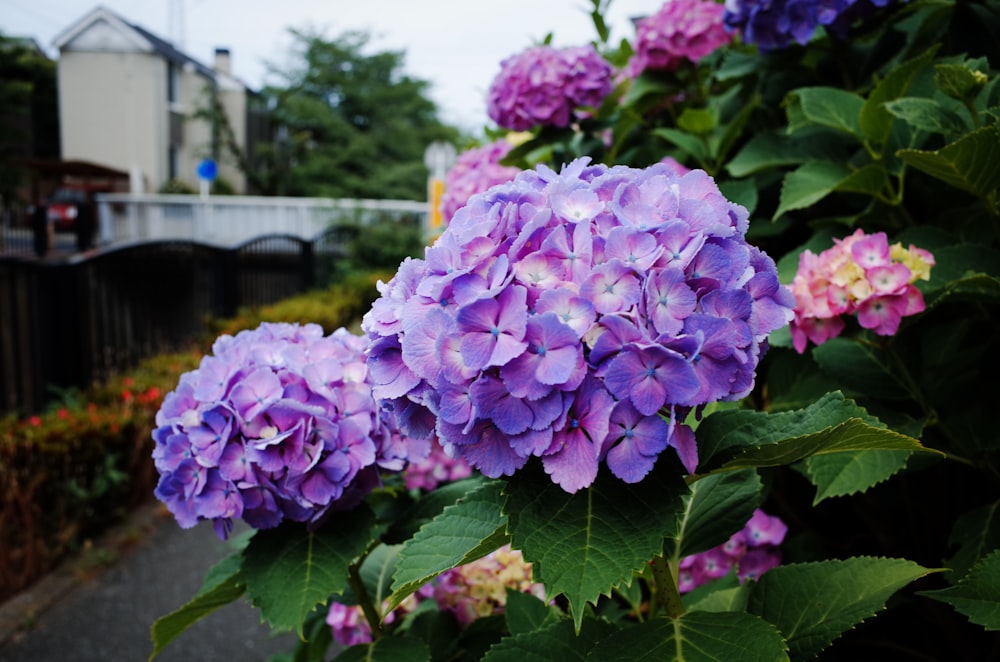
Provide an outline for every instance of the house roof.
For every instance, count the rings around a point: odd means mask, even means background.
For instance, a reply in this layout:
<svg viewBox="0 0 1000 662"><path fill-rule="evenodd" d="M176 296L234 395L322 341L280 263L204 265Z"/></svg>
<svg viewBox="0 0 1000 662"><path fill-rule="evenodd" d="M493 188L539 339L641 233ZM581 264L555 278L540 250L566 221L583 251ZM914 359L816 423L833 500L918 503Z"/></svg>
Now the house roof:
<svg viewBox="0 0 1000 662"><path fill-rule="evenodd" d="M218 72L175 47L174 45L137 24L130 22L118 14L102 6L97 6L57 35L52 44L61 51L68 47L79 37L99 25L106 31L113 33L121 47L129 46L133 50L156 54L179 66L189 66L202 75L214 81L220 81L223 77L236 81L234 77ZM100 50L114 50L114 46L100 48Z"/></svg>

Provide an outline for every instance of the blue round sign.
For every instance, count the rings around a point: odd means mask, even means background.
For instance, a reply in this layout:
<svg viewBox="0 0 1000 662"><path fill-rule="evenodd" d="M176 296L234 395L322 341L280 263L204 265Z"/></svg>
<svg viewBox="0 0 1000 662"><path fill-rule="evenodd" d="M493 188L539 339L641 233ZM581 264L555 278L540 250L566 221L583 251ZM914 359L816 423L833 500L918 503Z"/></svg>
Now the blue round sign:
<svg viewBox="0 0 1000 662"><path fill-rule="evenodd" d="M208 181L213 181L217 176L217 166L215 161L211 159L204 159L198 165L196 171L199 178Z"/></svg>

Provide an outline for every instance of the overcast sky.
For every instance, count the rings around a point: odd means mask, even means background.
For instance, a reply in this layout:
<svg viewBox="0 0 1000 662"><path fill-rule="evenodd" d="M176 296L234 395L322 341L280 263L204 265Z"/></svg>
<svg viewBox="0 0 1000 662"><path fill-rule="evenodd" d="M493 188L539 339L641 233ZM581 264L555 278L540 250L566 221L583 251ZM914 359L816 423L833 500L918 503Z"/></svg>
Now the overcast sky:
<svg viewBox="0 0 1000 662"><path fill-rule="evenodd" d="M316 28L331 38L347 30L363 30L372 34L372 50L405 50L405 73L431 83L431 97L438 103L444 120L477 132L487 121L484 96L503 59L554 33L554 46L577 46L597 38L590 18L591 0L502 0L495 2L475 0L99 0L0 0L0 34L34 37L52 57L58 56L51 44L57 35L99 4L175 44L194 58L210 66L216 46L230 48L234 74L252 88L259 88L266 78L266 61L281 66L287 63L290 43L287 28ZM663 0L612 0L607 17L613 41L635 36L630 18L656 12Z"/></svg>

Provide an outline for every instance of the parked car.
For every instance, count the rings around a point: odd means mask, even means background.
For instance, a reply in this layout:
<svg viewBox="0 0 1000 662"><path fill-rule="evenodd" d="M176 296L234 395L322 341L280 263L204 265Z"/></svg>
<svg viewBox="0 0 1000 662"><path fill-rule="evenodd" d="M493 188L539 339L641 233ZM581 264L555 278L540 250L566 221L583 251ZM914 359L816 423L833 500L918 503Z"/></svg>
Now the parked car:
<svg viewBox="0 0 1000 662"><path fill-rule="evenodd" d="M92 212L93 204L92 194L83 188L71 187L63 187L56 190L53 194L45 203L47 220L56 231L75 231L77 219L84 214Z"/></svg>

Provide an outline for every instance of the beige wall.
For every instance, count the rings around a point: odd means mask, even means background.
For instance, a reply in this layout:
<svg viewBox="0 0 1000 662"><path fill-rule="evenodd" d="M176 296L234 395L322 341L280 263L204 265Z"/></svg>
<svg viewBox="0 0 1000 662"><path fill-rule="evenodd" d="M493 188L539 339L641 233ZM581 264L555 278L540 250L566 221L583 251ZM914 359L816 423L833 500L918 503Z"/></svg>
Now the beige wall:
<svg viewBox="0 0 1000 662"><path fill-rule="evenodd" d="M167 103L167 62L154 54L80 51L69 50L62 51L58 64L60 117L63 158L86 160L130 172L139 171L146 192L156 192L169 179L169 111L179 112L187 118L183 128L183 140L177 154L178 178L196 190L199 186L196 170L198 163L211 154L211 131L208 123L191 117L197 107L204 104L209 81L190 67L179 71L176 103ZM241 90L223 91L223 105L229 115L238 140L242 143L245 135L245 95ZM245 179L232 162L223 156L219 174L232 184L237 192L245 192Z"/></svg>
<svg viewBox="0 0 1000 662"><path fill-rule="evenodd" d="M58 79L62 157L68 160L77 159L91 161L129 172L136 167L142 174L147 188L155 189L165 177L166 163L161 158L166 146L167 119L165 106L166 66L164 61L151 55L139 53L83 52L63 52L58 63Z"/></svg>

